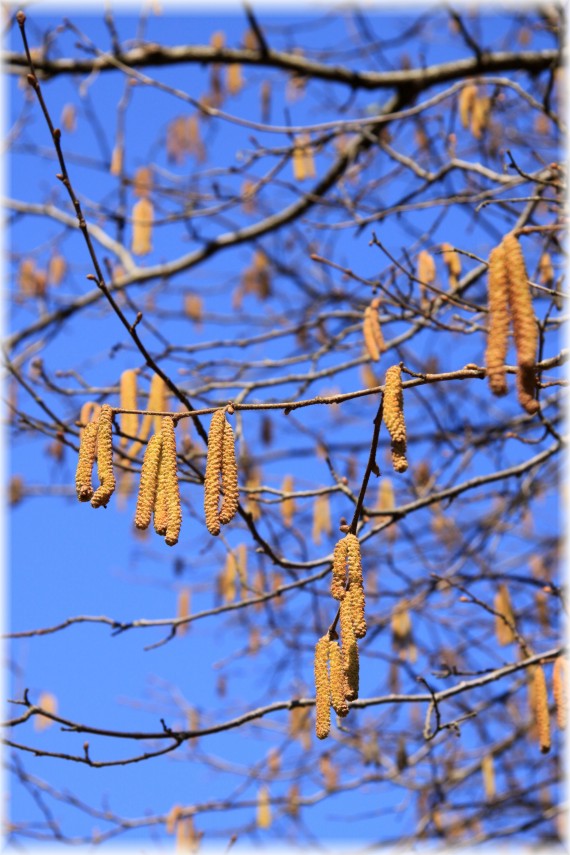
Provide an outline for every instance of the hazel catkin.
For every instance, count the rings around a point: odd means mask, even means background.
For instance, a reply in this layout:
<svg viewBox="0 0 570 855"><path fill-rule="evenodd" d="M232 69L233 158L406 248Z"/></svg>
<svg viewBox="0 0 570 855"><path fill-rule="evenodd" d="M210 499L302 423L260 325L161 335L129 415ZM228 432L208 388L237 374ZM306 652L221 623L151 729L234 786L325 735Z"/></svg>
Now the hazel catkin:
<svg viewBox="0 0 570 855"><path fill-rule="evenodd" d="M538 342L538 329L534 312L527 271L521 246L519 240L512 232L503 237L503 242L509 287L509 300L511 311L514 337L517 353L517 361L519 366L530 368L534 367Z"/></svg>
<svg viewBox="0 0 570 855"><path fill-rule="evenodd" d="M364 593L362 567L359 541L356 535L350 533L346 535L347 547L347 557L349 580L348 596L354 631L356 638L363 638L366 634L367 629L365 618L365 597Z"/></svg>
<svg viewBox="0 0 570 855"><path fill-rule="evenodd" d="M79 455L75 478L77 498L82 502L90 501L94 492L92 484L92 471L96 456L98 424L97 420L93 420L88 423L81 433L80 440Z"/></svg>
<svg viewBox="0 0 570 855"><path fill-rule="evenodd" d="M349 708L346 699L348 688L341 649L337 640L332 640L329 646L330 678L331 704L338 716L344 717L349 713Z"/></svg>
<svg viewBox="0 0 570 855"><path fill-rule="evenodd" d="M378 361L382 352L386 349L378 315L378 308L381 301L375 297L365 309L363 323L363 337L368 354L373 361Z"/></svg>
<svg viewBox="0 0 570 855"><path fill-rule="evenodd" d="M115 479L113 469L112 430L112 408L106 404L101 407L98 421L97 440L97 472L100 485L95 492L91 500L92 507L96 508L107 505L115 488Z"/></svg>
<svg viewBox="0 0 570 855"><path fill-rule="evenodd" d="M504 245L502 243L490 252L488 272L488 301L489 317L487 335L487 344L485 359L488 381L493 394L499 396L506 394L507 390L505 363L508 347L509 321L508 290L508 279L506 266Z"/></svg>
<svg viewBox="0 0 570 855"><path fill-rule="evenodd" d="M340 622L343 658L344 669L346 676L347 683L346 700L357 700L359 687L359 656L356 635L355 637L352 612L349 600L345 597L341 602L340 607Z"/></svg>
<svg viewBox="0 0 570 855"><path fill-rule="evenodd" d="M545 676L542 666L538 665L534 668L533 685L533 694L535 717L540 748L541 753L548 753L551 747L550 726L547 688Z"/></svg>
<svg viewBox="0 0 570 855"><path fill-rule="evenodd" d="M319 639L315 647L314 670L316 698L316 734L319 739L323 739L327 737L330 731L330 685L328 669L329 657L329 637L327 633Z"/></svg>
<svg viewBox="0 0 570 855"><path fill-rule="evenodd" d="M166 472L165 468L162 464L162 434L160 431L160 444L161 448L158 466L158 477L153 516L153 523L155 531L159 536L165 536L168 525L168 521L166 479Z"/></svg>
<svg viewBox="0 0 570 855"><path fill-rule="evenodd" d="M204 485L204 505L206 526L211 535L218 536L220 531L220 524L218 508L220 489L220 479L222 463L225 414L223 409L218 409L212 416L209 429L206 467Z"/></svg>
<svg viewBox="0 0 570 855"><path fill-rule="evenodd" d="M383 408L383 418L391 438L392 463L396 472L405 472L408 467L406 456L406 430L403 406L403 393L400 366L395 365L388 368L385 377L385 386Z"/></svg>
<svg viewBox="0 0 570 855"><path fill-rule="evenodd" d="M143 459L135 517L135 525L137 529L147 529L150 523L155 504L158 482L158 477L162 442L160 433L153 435L149 441Z"/></svg>
<svg viewBox="0 0 570 855"><path fill-rule="evenodd" d="M333 598L340 601L344 598L346 586L348 544L346 537L340 539L335 546L333 554L333 560L331 584L331 594Z"/></svg>
<svg viewBox="0 0 570 855"><path fill-rule="evenodd" d="M224 414L224 424L222 446L221 478L223 493L223 497L219 515L219 522L224 525L229 523L237 513L239 496L238 483L238 473L235 449L235 442L233 429Z"/></svg>
<svg viewBox="0 0 570 855"><path fill-rule="evenodd" d="M167 545L172 546L178 542L182 519L180 498L177 472L175 431L174 422L171 416L162 417L161 433L162 439L161 468L164 472L164 483L167 525L165 533L165 541Z"/></svg>

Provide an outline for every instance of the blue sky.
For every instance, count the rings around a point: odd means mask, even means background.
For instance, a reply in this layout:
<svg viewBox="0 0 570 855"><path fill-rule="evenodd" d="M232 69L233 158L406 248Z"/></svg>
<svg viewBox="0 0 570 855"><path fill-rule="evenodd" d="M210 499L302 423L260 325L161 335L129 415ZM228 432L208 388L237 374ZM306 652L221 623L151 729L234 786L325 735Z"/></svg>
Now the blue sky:
<svg viewBox="0 0 570 855"><path fill-rule="evenodd" d="M164 638L164 629L135 629L114 636L105 625L80 624L46 637L17 640L10 648L10 697L18 697L26 687L34 700L45 690L57 696L60 713L71 720L120 729L155 731L162 713L171 728L184 723L172 700L178 697L213 722L223 720L265 702L268 684L273 699L312 695L312 656L307 634L294 671L287 669L288 649L257 614L243 611L194 623L186 635L149 651L144 649ZM195 488L188 491L181 543L171 552L157 539L138 540L132 536L133 497L123 509L116 500L98 513L67 495L28 498L11 510L9 522L8 624L12 631L55 625L72 615L105 615L120 620L172 617L180 589L192 587L192 612L213 606L211 579L226 558L220 543L204 549L200 496ZM243 778L227 771L222 778L193 758L205 749L227 764L253 765L284 740L285 713L280 711L244 731L211 736L205 746L183 748L170 757L128 767L95 770L58 759L23 757L24 769L95 804L109 803L113 811L127 817L142 817L146 811L167 812L174 804L230 797ZM286 144L285 136L252 131L224 122L204 128L208 163L167 164L162 145L168 122L189 111L185 104L151 87L135 87L127 118L127 170L153 163L185 192L206 182L199 171L239 162L256 144L279 147ZM118 204L117 180L99 167L113 149L117 101L124 89L120 74L110 73L89 81L53 79L43 89L55 120L68 102L78 107L77 131L62 140L72 178L87 212L99 202L112 212ZM164 316L159 333L182 345L213 340L228 333L216 323L251 256L250 246L226 251L155 291ZM50 338L41 352L48 373L75 369L99 389L115 388L122 371L142 364L116 318L96 304ZM341 843L406 833L410 821L405 792L383 782L324 800L302 813L309 844L313 835ZM408 246L411 254L443 239L485 258L504 229L504 218L490 211L484 222L460 206L442 217L438 208L377 226L378 235L395 253ZM64 250L71 272L57 293L48 295L52 307L91 290L89 262L81 236L38 217L11 222L8 234L11 272L28 252L45 264L55 244ZM15 199L65 204L47 130L36 102L30 103L30 120L8 161L7 194ZM323 105L324 85L314 82L301 100L288 104L279 73L245 69L246 88L223 106L229 112L259 122L259 86L266 77L274 81L271 122L297 124L335 119L338 100L349 99L345 88L333 86L329 112ZM258 15L273 45L286 49L294 38L309 54L337 47L345 65L362 68L362 57L350 53L352 18L337 10L322 27L306 26L303 9L273 13L263 6ZM149 16L145 38L166 44L208 44L212 33L223 28L227 45L238 45L247 26L244 15L233 7L230 12ZM72 487L76 461L69 447L58 464L46 454L47 438L22 435L10 439L9 470L29 484ZM388 263L376 247L370 247L371 227L359 233L347 228L335 231L334 261L352 266L360 277L378 277ZM302 299L287 276L274 275L275 298L262 305L247 297L236 327L266 331ZM460 429L464 419L475 425L501 412L517 410L514 402L490 402L486 388L458 385L445 418ZM442 353L435 333L425 332L405 357L421 359L432 352L455 367L482 361L481 336L448 338ZM450 35L445 14L436 12L422 30L424 63L444 62L466 55L463 43ZM234 823L253 821L258 782L254 777L240 794L253 804L227 815L215 811L199 816L198 827L226 846ZM155 229L153 253L138 263L154 265L192 250L194 242L184 224ZM389 630L378 634L362 677L362 696L386 693ZM56 726L36 734L29 725L14 738L56 751L81 753L85 735L58 732ZM199 98L207 89L209 68L187 66L148 73ZM506 48L517 28L514 15L483 14L476 25L483 44ZM405 16L384 11L368 17L378 37L390 41L423 12L407 8ZM200 407L224 402L240 388L221 390L219 399L200 393L201 358L216 360L214 349L198 355L189 377L179 375ZM93 42L106 51L110 40L100 12L81 15L75 8L69 16ZM282 608L289 621L314 621L315 641L319 622L308 590L300 590ZM327 484L330 477L325 462L309 456L298 463L297 489ZM370 403L339 415L338 442L345 442L376 411ZM386 707L379 715L392 740L413 730L407 707ZM11 821L40 817L29 793L20 786L9 787ZM138 744L89 737L91 757L111 759L138 750ZM181 312L186 292L201 293L212 319L199 330ZM59 802L56 812L72 835L105 824ZM298 557L320 558L332 551L334 536L318 548L304 535L280 544ZM61 21L62 13L29 9L30 44ZM362 384L356 367L311 387L311 396ZM291 822L281 816L266 836L259 830L234 848L287 840ZM557 496L546 496L534 521L537 538L550 530L557 515ZM346 111L346 119L374 113L383 93L358 93ZM78 418L78 396L66 398L45 392L46 398L65 422ZM524 558L530 548L516 532L502 540L497 559ZM9 331L32 323L38 307L29 303L10 306ZM275 452L306 441L276 417ZM419 61L413 38L407 47L386 48L378 67L398 66L404 52ZM8 90L8 130L22 113L22 91L11 78ZM233 211L226 222L197 222L203 234L215 234L251 220ZM115 19L121 41L136 38L137 20L125 9ZM294 238L288 259L292 265L311 266L314 283L322 274ZM242 655L251 628L260 622L265 643L256 658ZM298 393L298 382L260 391L259 400L285 400ZM393 546L394 561L414 578L414 565L404 539ZM290 467L284 458L266 469L266 483L277 489ZM529 456L527 447L506 442L502 459L507 467ZM280 206L296 197L289 164L281 174ZM244 420L244 440L254 446L261 424L257 413ZM294 414L295 422L316 431L320 423L311 408ZM494 455L480 453L471 474L482 474L497 465ZM287 230L271 234L263 244L271 254L281 251ZM378 201L391 202L407 191L379 184ZM489 636L482 640L481 663L490 662L495 652L491 624ZM421 431L426 412L419 405L411 410L410 432ZM320 239L318 226L327 216L312 210L307 216L307 230ZM56 39L60 54L74 53L75 36L66 33ZM271 358L295 355L290 339L271 347ZM290 769L304 761L299 743L286 749ZM317 770L306 776L304 796L321 788ZM269 355L267 344L248 349L247 357L261 361ZM237 527L227 535L232 547L243 542L248 533ZM382 574L383 584L395 593L401 585L397 575ZM376 162L370 176L382 180L389 171L388 163ZM354 714L362 728L379 713L375 709ZM128 838L150 844L149 828L129 832ZM22 408L35 417L44 415L22 392ZM449 117L444 107L429 114L432 128ZM220 672L228 675L228 696L215 693ZM463 739L477 751L479 735L466 726ZM347 286L355 303L367 292L351 281ZM240 361L244 354L239 347L224 349L224 356ZM319 177L328 166L330 153L316 159ZM430 398L430 386L413 392L415 402ZM469 635L469 606L457 615ZM553 46L546 35L535 38L532 48ZM242 181L223 175L223 193ZM158 352L159 338L145 329L146 341ZM89 103L101 122L97 130L88 120ZM466 156L475 154L468 139L458 138ZM156 846L172 845L159 826ZM417 631L430 638L435 629L420 622ZM391 338L404 330L398 321L388 325ZM348 513L341 496L335 498L335 512ZM430 448L420 441L413 448L418 458ZM308 531L311 504L300 507ZM270 784L272 793L287 791L286 782ZM12 30L9 47L19 50L19 35ZM336 363L338 353L321 360L320 368ZM417 686L409 676L401 690L413 692ZM441 473L442 483L452 483L456 472ZM398 143L414 147L394 126ZM175 574L176 557L185 562L182 574ZM261 175L270 157L250 171ZM433 662L417 663L427 673ZM62 385L77 388L71 376ZM528 768L529 780L541 769ZM321 615L329 608L323 595ZM473 296L484 294L482 282Z"/></svg>

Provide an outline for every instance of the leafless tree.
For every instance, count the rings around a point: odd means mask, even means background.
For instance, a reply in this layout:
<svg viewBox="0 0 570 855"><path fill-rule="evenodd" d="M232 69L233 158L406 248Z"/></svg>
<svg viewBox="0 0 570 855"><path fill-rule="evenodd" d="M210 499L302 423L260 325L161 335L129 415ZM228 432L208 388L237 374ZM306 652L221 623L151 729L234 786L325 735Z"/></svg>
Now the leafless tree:
<svg viewBox="0 0 570 855"><path fill-rule="evenodd" d="M103 44L79 16L49 26L32 12L7 15L12 48L4 53L4 70L14 84L6 146L13 174L5 205L9 219L10 329L4 343L7 418L14 462L8 497L15 516L43 538L52 564L87 519L93 537L60 572L54 593L78 572L112 576L95 551L104 540L131 559L132 583L150 585L146 612L111 599L104 613L60 614L52 601L43 604L41 625L11 625L5 759L13 789L29 794L29 814L11 814L6 839L16 846L28 839L74 844L176 837L181 852L209 843L320 845L332 811L363 847L393 844L407 851L419 841L553 843L562 837L559 759L565 700L558 506L562 448L564 205L562 10L546 4L531 11L492 13L440 7L407 13L383 34L383 13L352 8L277 21L269 12L239 9L241 38L226 36L220 21L208 43L167 43L154 41L158 9L145 10L130 41L110 9L101 14L108 31ZM61 657L59 687L30 682L26 653L63 638L86 656L103 641L117 651L108 672L125 667L126 638L137 668L149 673L147 692L130 699L131 726L112 725L121 703L90 715L100 684L74 703L76 676ZM157 796L129 813L120 801L133 765ZM173 802L167 785L181 760L200 789L189 801L183 787ZM181 678L180 663L199 662L218 676L210 689ZM172 597L168 616L152 617L153 590ZM113 767L100 800L92 798L97 769ZM78 767L92 777L67 786L60 770ZM177 664L179 683L160 673L157 656ZM51 569L27 568L29 591ZM58 526L38 522L57 508ZM11 566L18 567L19 545L13 541ZM247 739L247 758L231 749Z"/></svg>

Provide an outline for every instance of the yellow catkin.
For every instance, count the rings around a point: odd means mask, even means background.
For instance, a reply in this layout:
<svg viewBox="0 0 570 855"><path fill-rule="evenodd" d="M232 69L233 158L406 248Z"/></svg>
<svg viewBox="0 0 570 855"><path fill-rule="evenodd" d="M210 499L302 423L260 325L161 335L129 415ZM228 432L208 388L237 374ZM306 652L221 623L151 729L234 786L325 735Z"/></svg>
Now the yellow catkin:
<svg viewBox="0 0 570 855"><path fill-rule="evenodd" d="M266 829L270 827L272 822L269 789L265 786L261 786L258 792L257 803L257 826L261 829Z"/></svg>
<svg viewBox="0 0 570 855"><path fill-rule="evenodd" d="M122 372L120 380L120 409L133 410L137 409L137 372L129 369ZM135 413L125 413L121 415L121 431L128 435L120 437L120 445L123 446L127 444L128 438L136 436L138 428L138 415Z"/></svg>
<svg viewBox="0 0 570 855"><path fill-rule="evenodd" d="M365 598L363 584L363 579L360 546L357 536L350 533L346 535L347 545L347 557L349 580L349 600L355 634L356 638L363 638L366 634L367 629L365 618Z"/></svg>
<svg viewBox="0 0 570 855"><path fill-rule="evenodd" d="M57 714L57 699L52 693L46 692L42 692L38 700L38 706L46 712L53 715ZM49 727L55 723L52 718L42 715L34 715L34 727L37 731L41 731Z"/></svg>
<svg viewBox="0 0 570 855"><path fill-rule="evenodd" d="M553 693L556 709L557 724L560 729L565 729L567 721L567 661L561 656L556 659L553 668L553 673L552 677L553 685Z"/></svg>
<svg viewBox="0 0 570 855"><path fill-rule="evenodd" d="M401 473L406 471L408 465L406 457L406 430L403 406L403 393L400 367L396 365L388 368L385 378L385 386L383 408L383 418L391 437L392 462L394 470Z"/></svg>
<svg viewBox="0 0 570 855"><path fill-rule="evenodd" d="M328 536L332 533L332 526L330 512L330 502L327 494L316 496L313 507L313 516L312 537L315 544L320 545L323 533Z"/></svg>
<svg viewBox="0 0 570 855"><path fill-rule="evenodd" d="M159 432L160 442L160 456L158 466L158 473L156 493L153 514L153 523L155 531L159 536L165 536L168 525L167 495L166 488L166 470L162 463L162 436Z"/></svg>
<svg viewBox="0 0 570 855"><path fill-rule="evenodd" d="M140 167L135 173L132 186L134 196L140 198L147 198L152 190L153 180L152 170L148 167Z"/></svg>
<svg viewBox="0 0 570 855"><path fill-rule="evenodd" d="M167 834L173 834L183 809L182 806L177 804L178 805L174 805L166 816L165 825L165 829Z"/></svg>
<svg viewBox="0 0 570 855"><path fill-rule="evenodd" d="M87 502L92 499L94 492L92 484L92 472L96 457L97 447L98 420L88 422L81 434L80 438L79 457L76 472L76 476L75 480L77 497L80 502Z"/></svg>
<svg viewBox="0 0 570 855"><path fill-rule="evenodd" d="M334 550L331 583L331 594L333 598L340 601L344 598L347 578L347 566L348 544L346 538L342 538L336 544Z"/></svg>
<svg viewBox="0 0 570 855"><path fill-rule="evenodd" d="M289 528L292 526L294 516L296 509L296 504L294 499L288 495L294 491L294 480L292 475L286 475L283 480L281 489L285 497L283 499L281 503L281 512L284 524Z"/></svg>
<svg viewBox="0 0 570 855"><path fill-rule="evenodd" d="M540 750L543 753L548 753L551 747L550 726L547 688L545 675L542 666L536 666L533 679L534 685L534 694L535 718L537 727Z"/></svg>
<svg viewBox="0 0 570 855"><path fill-rule="evenodd" d="M101 407L98 421L97 442L97 472L100 485L95 492L91 500L92 507L96 508L107 505L115 488L115 479L113 469L112 430L112 408L106 404Z"/></svg>
<svg viewBox="0 0 570 855"><path fill-rule="evenodd" d="M51 257L48 267L47 275L49 283L52 285L57 286L61 283L65 276L67 271L67 264L65 258L58 254L56 254Z"/></svg>
<svg viewBox="0 0 570 855"><path fill-rule="evenodd" d="M237 63L234 63L228 66L226 83L228 94L233 95L237 94L242 90L244 83L241 65Z"/></svg>
<svg viewBox="0 0 570 855"><path fill-rule="evenodd" d="M161 468L164 472L164 484L166 504L167 524L165 535L165 541L167 545L172 546L178 542L182 520L181 505L177 472L176 451L176 443L174 422L171 416L165 416L162 420L161 433L162 439Z"/></svg>
<svg viewBox="0 0 570 855"><path fill-rule="evenodd" d="M187 619L190 615L190 590L187 588L183 588L179 593L177 603L177 619ZM179 636L186 634L190 626L190 623L182 623L177 625L176 631Z"/></svg>
<svg viewBox="0 0 570 855"><path fill-rule="evenodd" d="M147 445L143 460L134 522L137 529L143 530L149 527L155 504L158 482L158 477L162 443L160 433L153 435Z"/></svg>
<svg viewBox="0 0 570 855"><path fill-rule="evenodd" d="M232 553L228 553L224 570L220 578L219 590L224 602L227 603L233 602L236 598L237 588L237 581L238 571L236 559Z"/></svg>
<svg viewBox="0 0 570 855"><path fill-rule="evenodd" d="M376 510L381 512L384 511L394 509L396 505L393 483L390 478L385 477L381 479L378 488L378 494L376 506Z"/></svg>
<svg viewBox="0 0 570 855"><path fill-rule="evenodd" d="M293 151L293 173L296 181L302 181L308 178L314 178L316 175L314 160L309 135L301 134L295 140Z"/></svg>
<svg viewBox="0 0 570 855"><path fill-rule="evenodd" d="M491 110L491 98L484 96L480 97L476 96L473 103L471 114L471 132L476 139L480 139L487 126Z"/></svg>
<svg viewBox="0 0 570 855"><path fill-rule="evenodd" d="M507 645L515 641L515 636L511 627L506 624L501 615L506 618L514 629L515 621L508 589L505 584L501 584L495 597L494 608L497 613L495 620L496 622L496 630L497 640L500 645Z"/></svg>
<svg viewBox="0 0 570 855"><path fill-rule="evenodd" d="M21 294L27 297L33 297L36 293L36 265L34 259L23 259L20 264L18 272L18 286Z"/></svg>
<svg viewBox="0 0 570 855"><path fill-rule="evenodd" d="M359 685L359 656L356 636L355 635L354 628L349 600L345 597L341 602L340 607L340 624L342 645L343 661L347 683L346 700L354 700L358 697Z"/></svg>
<svg viewBox="0 0 570 855"><path fill-rule="evenodd" d="M133 232L131 250L134 255L146 255L152 251L152 245L151 240L154 210L151 201L146 198L142 198L133 206L132 215Z"/></svg>
<svg viewBox="0 0 570 855"><path fill-rule="evenodd" d="M380 305L380 299L375 297L365 309L363 325L363 336L367 350L371 359L378 361L382 353L385 349L385 343L380 324L378 313L378 309Z"/></svg>
<svg viewBox="0 0 570 855"><path fill-rule="evenodd" d="M377 346L372 326L372 309L368 306L367 306L364 313L363 326L363 336L366 349L370 358L374 361L378 361L380 358L380 352Z"/></svg>
<svg viewBox="0 0 570 855"><path fill-rule="evenodd" d="M488 306L489 314L485 360L488 381L493 394L500 396L506 394L507 390L505 363L508 347L509 325L509 287L504 244L498 246L490 253L488 265Z"/></svg>
<svg viewBox="0 0 570 855"><path fill-rule="evenodd" d="M349 709L346 699L348 688L341 649L338 641L335 640L330 642L329 650L330 670L330 680L331 702L333 708L340 717L347 716Z"/></svg>
<svg viewBox="0 0 570 855"><path fill-rule="evenodd" d="M113 149L110 166L110 174L116 176L120 175L123 171L124 159L124 148L121 144L117 144Z"/></svg>
<svg viewBox="0 0 570 855"><path fill-rule="evenodd" d="M427 250L421 250L418 256L417 265L417 276L421 283L429 285L434 282L436 275L436 268L433 256Z"/></svg>
<svg viewBox="0 0 570 855"><path fill-rule="evenodd" d="M229 524L237 512L239 497L237 460L236 460L234 432L228 420L224 416L224 423L222 449L221 479L223 492L223 497L219 515L219 522L223 525Z"/></svg>
<svg viewBox="0 0 570 855"><path fill-rule="evenodd" d="M481 768L485 795L485 799L488 803L495 798L496 794L495 773L493 755L491 754L486 754L481 761Z"/></svg>
<svg viewBox="0 0 570 855"><path fill-rule="evenodd" d="M449 275L455 283L456 282L461 273L461 261L460 256L452 246L452 245L446 242L441 245L441 249L443 254L443 259L448 269Z"/></svg>
<svg viewBox="0 0 570 855"><path fill-rule="evenodd" d="M328 633L319 639L315 648L314 669L316 700L316 735L320 740L325 738L329 735L330 729L330 714L331 690L328 670L329 656L329 648L330 642Z"/></svg>
<svg viewBox="0 0 570 855"><path fill-rule="evenodd" d="M184 301L184 312L187 317L199 325L203 318L203 301L202 297L196 294L186 294Z"/></svg>
<svg viewBox="0 0 570 855"><path fill-rule="evenodd" d="M206 526L211 535L218 536L220 531L220 524L218 508L220 489L220 478L222 467L225 414L224 409L219 409L212 416L208 437L207 458L204 485L204 506Z"/></svg>
<svg viewBox="0 0 570 855"><path fill-rule="evenodd" d="M513 331L517 354L517 362L520 367L533 368L535 364L538 341L538 329L535 316L523 252L519 241L513 233L509 233L502 240L504 248L509 287L509 300L512 318Z"/></svg>
<svg viewBox="0 0 570 855"><path fill-rule="evenodd" d="M547 287L551 287L554 281L554 270L550 254L548 252L544 252L541 256L539 263L539 275L541 284Z"/></svg>
<svg viewBox="0 0 570 855"><path fill-rule="evenodd" d="M468 84L461 89L458 101L459 111L461 123L464 129L468 129L470 122L474 103L477 96L477 87L473 84Z"/></svg>
<svg viewBox="0 0 570 855"><path fill-rule="evenodd" d="M76 109L74 105L70 103L64 105L61 116L61 125L67 132L72 133L76 130L77 122L77 118Z"/></svg>

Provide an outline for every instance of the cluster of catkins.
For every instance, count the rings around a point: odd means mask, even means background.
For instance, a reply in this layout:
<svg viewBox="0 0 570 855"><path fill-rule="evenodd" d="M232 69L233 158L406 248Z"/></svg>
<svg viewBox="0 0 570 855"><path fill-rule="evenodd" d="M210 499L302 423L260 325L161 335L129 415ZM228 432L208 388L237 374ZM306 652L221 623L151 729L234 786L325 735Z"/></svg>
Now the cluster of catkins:
<svg viewBox="0 0 570 855"><path fill-rule="evenodd" d="M538 331L524 258L519 241L513 233L508 233L489 256L488 283L488 299L489 317L485 363L490 387L494 395L501 396L507 393L505 361L508 349L509 326L512 321L513 334L517 355L517 391L520 404L531 416L537 412L539 405L535 397L536 377L536 356L538 340Z"/></svg>
<svg viewBox="0 0 570 855"><path fill-rule="evenodd" d="M175 422L172 416L163 416L159 430L149 439L142 464L135 516L135 527L141 530L147 529L152 519L156 533L164 537L166 545L173 546L178 542L182 519L176 456ZM204 488L204 502L206 525L211 535L219 535L221 525L231 522L238 508L238 475L233 431L225 415L226 409L219 409L213 415L210 426ZM76 494L81 503L89 501L94 508L107 505L115 488L113 467L112 428L113 409L106 404L94 411L81 433L78 465L76 472ZM96 461L100 486L94 491L92 483L92 471ZM223 495L222 506L218 509L221 491Z"/></svg>
<svg viewBox="0 0 570 855"><path fill-rule="evenodd" d="M330 730L330 706L341 717L347 716L349 710L347 702L357 699L359 687L359 657L357 640L364 637L367 630L365 618L365 601L360 547L357 535L349 533L335 545L331 585L331 596L340 603L339 612L340 633L342 646L339 645L337 633L331 628L316 644L314 668L316 695L316 734L319 739L327 738Z"/></svg>

